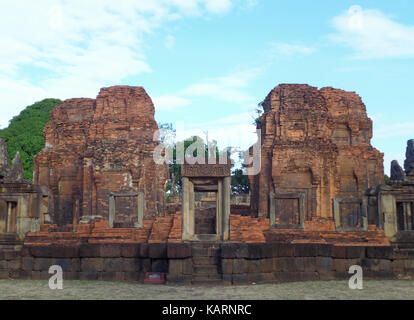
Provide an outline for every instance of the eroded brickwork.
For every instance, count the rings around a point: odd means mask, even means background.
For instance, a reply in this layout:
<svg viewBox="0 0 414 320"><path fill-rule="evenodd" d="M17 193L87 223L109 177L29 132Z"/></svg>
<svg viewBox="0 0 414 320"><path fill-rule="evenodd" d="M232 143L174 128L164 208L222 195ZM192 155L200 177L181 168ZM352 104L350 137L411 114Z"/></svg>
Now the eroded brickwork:
<svg viewBox="0 0 414 320"><path fill-rule="evenodd" d="M150 98L142 87L117 86L102 89L96 99L68 99L51 112L51 118L44 130L46 146L35 159L34 183L48 187L53 195L51 210L54 222L60 225L77 223L82 216L102 216L108 218L108 201L111 193L143 191L145 195L144 219L153 218L164 212L164 186L167 176L167 168L155 164L152 153L158 142L153 140L153 136L158 127L154 117L154 107ZM125 207L131 207L130 214L135 215L136 209L126 203Z"/></svg>
<svg viewBox="0 0 414 320"><path fill-rule="evenodd" d="M372 121L368 118L365 106L357 94L331 88L318 89L307 85L295 85L280 85L273 89L263 102L264 113L261 118L262 144L261 156L262 162L261 172L256 176L251 176L250 181L252 193L251 208L254 215L261 217L269 217L269 194L289 194L302 193L305 197L305 229L313 229L318 226L325 231L334 230L332 202L333 198L350 199L361 199L368 188L380 184L383 180L383 154L371 146L370 141L372 134ZM278 202L285 209L294 208L295 202L288 199ZM286 219L280 224L293 224L297 217L290 215L279 219Z"/></svg>

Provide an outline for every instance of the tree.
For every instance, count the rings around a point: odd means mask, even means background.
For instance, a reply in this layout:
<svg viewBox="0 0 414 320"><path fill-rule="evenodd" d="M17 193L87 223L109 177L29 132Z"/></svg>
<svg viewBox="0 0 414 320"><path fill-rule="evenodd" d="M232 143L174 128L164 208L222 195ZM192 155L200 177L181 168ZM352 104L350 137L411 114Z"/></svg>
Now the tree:
<svg viewBox="0 0 414 320"><path fill-rule="evenodd" d="M233 194L248 194L250 190L248 176L244 174L243 169L235 169L233 172L231 184Z"/></svg>
<svg viewBox="0 0 414 320"><path fill-rule="evenodd" d="M33 176L33 161L35 156L41 151L44 146L43 130L45 125L49 120L49 113L55 106L59 105L62 101L57 99L46 99L25 108L18 116L13 117L7 128L0 130L0 138L5 140L8 149L9 159L11 162L19 150L23 166L25 179L31 180Z"/></svg>

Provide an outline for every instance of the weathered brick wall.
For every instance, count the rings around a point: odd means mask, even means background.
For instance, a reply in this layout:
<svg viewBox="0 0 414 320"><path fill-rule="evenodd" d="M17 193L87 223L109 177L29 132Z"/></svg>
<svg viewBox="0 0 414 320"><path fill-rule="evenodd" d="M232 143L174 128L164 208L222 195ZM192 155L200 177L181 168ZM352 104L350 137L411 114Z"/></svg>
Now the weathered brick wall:
<svg viewBox="0 0 414 320"><path fill-rule="evenodd" d="M414 276L414 251L395 252L392 247L383 247L339 246L316 244L257 244L229 243L220 245L220 251L217 257L218 270L222 277L222 284L241 284L345 279L349 279L348 269L352 265L360 265L364 272L364 279L402 279ZM193 261L197 253L192 244L186 243L145 243L141 244L83 244L79 246L44 246L25 247L19 252L0 252L0 279L49 279L48 269L52 265L60 265L64 271L64 279L127 281L143 281L146 272L166 272L169 283L180 283L189 284L194 278L194 270ZM213 252L210 256L202 259L213 259Z"/></svg>
<svg viewBox="0 0 414 320"><path fill-rule="evenodd" d="M164 213L165 198L164 185L168 175L168 167L154 163L153 153L158 144L154 139L154 134L158 129L154 116L155 110L151 99L142 87L116 86L102 89L96 99L70 99L65 101L51 112L50 119L44 130L46 147L34 159L34 183L48 187L50 191L50 212L54 222L60 225L69 224L83 216L102 216L107 219L110 193L128 193L142 191L145 195L144 217L150 219ZM136 216L136 208L131 208L129 215Z"/></svg>
<svg viewBox="0 0 414 320"><path fill-rule="evenodd" d="M250 176L251 208L253 214L262 217L268 217L269 209L269 193L278 193L285 194L301 192L306 194L305 211L305 229L308 229L308 221L326 219L322 230L333 230L332 198L360 199L368 188L383 183L383 154L371 146L372 130L372 121L368 118L365 105L356 93L330 88L319 89L307 85L291 84L283 84L274 88L263 102L264 113L261 118L260 130L262 135L261 162L261 172L256 176ZM280 224L292 224L288 219L293 217L284 217ZM290 205L285 205L287 211Z"/></svg>

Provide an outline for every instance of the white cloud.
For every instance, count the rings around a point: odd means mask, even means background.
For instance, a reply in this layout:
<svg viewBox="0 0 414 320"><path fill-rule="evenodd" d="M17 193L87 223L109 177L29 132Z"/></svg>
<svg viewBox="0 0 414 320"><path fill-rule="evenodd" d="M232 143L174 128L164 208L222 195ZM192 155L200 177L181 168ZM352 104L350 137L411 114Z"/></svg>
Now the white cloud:
<svg viewBox="0 0 414 320"><path fill-rule="evenodd" d="M363 9L359 6L352 6L348 11L338 16L333 19L333 25L337 32L330 37L337 42L353 49L355 53L355 57L364 59L375 58L410 58L414 57L414 26L404 25L394 21L380 11L376 10Z"/></svg>
<svg viewBox="0 0 414 320"><path fill-rule="evenodd" d="M0 53L0 82L2 86L0 127L6 126L9 119L28 105L39 99L53 97L64 99L74 97L95 97L100 87L118 84L126 77L152 71L146 60L143 43L144 36L151 34L165 23L190 16L225 13L231 8L231 1L201 0L123 0L116 2L109 0L57 0L25 1L1 0L0 39L2 46ZM166 46L172 46L175 38L171 34L167 39ZM42 74L48 76L43 76L42 80L35 80Z"/></svg>
<svg viewBox="0 0 414 320"><path fill-rule="evenodd" d="M176 40L174 36L170 35L169 34L166 38L164 43L166 48L168 49L172 49L173 48L175 44L175 40Z"/></svg>
<svg viewBox="0 0 414 320"><path fill-rule="evenodd" d="M212 13L220 14L228 12L231 8L232 4L230 0L202 0L205 2L205 6L208 11Z"/></svg>
<svg viewBox="0 0 414 320"><path fill-rule="evenodd" d="M187 99L181 97L175 96L163 96L159 97L156 97L152 99L154 103L155 107L157 111L166 110L168 111L187 106L191 104L191 101Z"/></svg>
<svg viewBox="0 0 414 320"><path fill-rule="evenodd" d="M258 68L253 68L240 71L238 71L226 76L206 79L198 83L189 86L182 92L184 95L195 96L205 96L228 102L244 103L254 101L255 99L245 92L246 87L248 86L249 82L257 78L262 71Z"/></svg>
<svg viewBox="0 0 414 320"><path fill-rule="evenodd" d="M270 43L269 47L268 54L274 57L277 56L279 57L282 56L307 55L313 53L317 50L313 47L307 46L299 44L292 44L280 42L272 42L274 43Z"/></svg>

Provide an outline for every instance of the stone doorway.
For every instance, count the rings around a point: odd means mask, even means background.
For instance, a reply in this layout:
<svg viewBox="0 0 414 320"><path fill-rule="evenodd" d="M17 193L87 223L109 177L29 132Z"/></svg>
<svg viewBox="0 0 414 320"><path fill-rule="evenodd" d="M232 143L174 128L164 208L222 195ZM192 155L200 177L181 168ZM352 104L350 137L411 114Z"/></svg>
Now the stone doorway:
<svg viewBox="0 0 414 320"><path fill-rule="evenodd" d="M231 181L230 171L231 163L229 159L226 164L208 164L211 163L216 163L216 160L210 161L206 159L205 164L182 164L182 171L183 204L183 228L182 239L196 241L214 241L229 240L229 232Z"/></svg>
<svg viewBox="0 0 414 320"><path fill-rule="evenodd" d="M217 206L217 192L205 192L195 191L195 235L217 235L217 217L218 213Z"/></svg>
<svg viewBox="0 0 414 320"><path fill-rule="evenodd" d="M16 233L17 215L17 202L13 201L10 201L0 200L0 233Z"/></svg>
<svg viewBox="0 0 414 320"><path fill-rule="evenodd" d="M414 202L397 202L397 230L400 231L410 231L414 230Z"/></svg>

